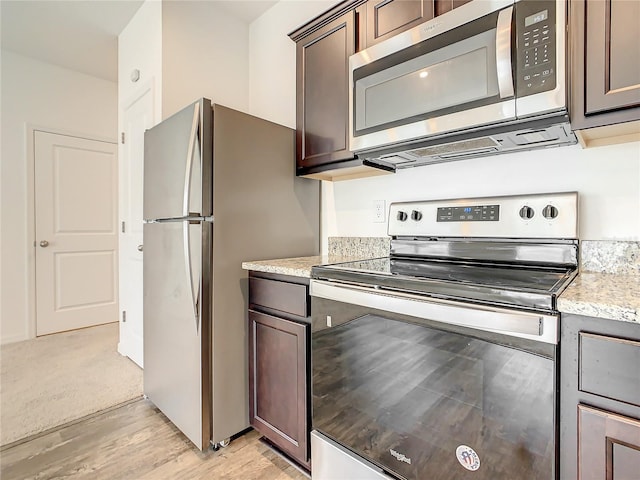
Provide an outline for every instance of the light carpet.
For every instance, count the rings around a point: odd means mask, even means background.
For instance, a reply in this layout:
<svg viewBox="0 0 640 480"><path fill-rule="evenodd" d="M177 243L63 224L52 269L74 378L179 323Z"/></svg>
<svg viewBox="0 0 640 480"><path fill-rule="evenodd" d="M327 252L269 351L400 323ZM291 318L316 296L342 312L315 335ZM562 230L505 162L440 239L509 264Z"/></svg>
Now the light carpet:
<svg viewBox="0 0 640 480"><path fill-rule="evenodd" d="M34 339L0 346L0 445L4 445L141 396L143 392L142 370L128 358L120 355L117 351L119 330L117 322L105 325L41 337Z"/></svg>

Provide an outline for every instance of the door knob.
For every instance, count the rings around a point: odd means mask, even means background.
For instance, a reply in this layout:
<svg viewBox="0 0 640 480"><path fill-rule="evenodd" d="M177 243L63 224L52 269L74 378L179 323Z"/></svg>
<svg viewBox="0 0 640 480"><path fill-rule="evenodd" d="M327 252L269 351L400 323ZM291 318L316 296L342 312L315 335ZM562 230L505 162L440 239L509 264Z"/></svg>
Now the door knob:
<svg viewBox="0 0 640 480"><path fill-rule="evenodd" d="M138 251L141 252L143 251L143 245L141 244L142 245L138 245L137 248Z"/></svg>
<svg viewBox="0 0 640 480"><path fill-rule="evenodd" d="M49 242L45 240L41 240L39 243L40 246L43 247L43 248L48 246L49 244Z"/></svg>

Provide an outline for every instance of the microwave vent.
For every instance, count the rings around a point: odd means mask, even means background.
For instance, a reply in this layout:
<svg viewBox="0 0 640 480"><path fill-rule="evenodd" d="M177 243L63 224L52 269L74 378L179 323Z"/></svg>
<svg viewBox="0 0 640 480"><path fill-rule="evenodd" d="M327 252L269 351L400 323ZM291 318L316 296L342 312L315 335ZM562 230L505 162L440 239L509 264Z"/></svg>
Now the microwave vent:
<svg viewBox="0 0 640 480"><path fill-rule="evenodd" d="M455 156L462 154L468 155L488 153L497 151L500 144L489 137L478 138L417 149L406 152L415 157L440 157L445 158Z"/></svg>
<svg viewBox="0 0 640 480"><path fill-rule="evenodd" d="M398 145L390 152L382 154L372 151L357 154L369 165L391 171L435 163L466 159L503 153L576 144L577 140L568 123L560 122L540 128L526 128L516 129L511 126L504 126L501 131L492 131L490 136L485 133L485 135L452 142L433 144L416 148L417 144L407 150L408 145ZM439 141L435 139L430 141Z"/></svg>
<svg viewBox="0 0 640 480"><path fill-rule="evenodd" d="M380 158L385 162L395 166L396 167L402 168L403 164L411 163L415 161L415 159L406 157L401 154L394 154L386 156Z"/></svg>

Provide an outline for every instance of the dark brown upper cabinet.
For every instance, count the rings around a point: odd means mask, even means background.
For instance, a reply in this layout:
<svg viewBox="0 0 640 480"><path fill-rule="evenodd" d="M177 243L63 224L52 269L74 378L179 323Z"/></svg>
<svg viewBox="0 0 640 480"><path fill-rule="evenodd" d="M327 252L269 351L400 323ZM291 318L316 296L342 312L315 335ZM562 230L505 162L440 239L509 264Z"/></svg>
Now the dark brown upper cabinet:
<svg viewBox="0 0 640 480"><path fill-rule="evenodd" d="M361 161L349 149L349 99L348 60L363 44L364 31L361 25L365 15L364 0L341 3L331 10L313 20L289 35L296 43L297 78L296 82L297 94L296 121L297 125L296 144L296 174L325 180L334 180L343 177L365 176L370 172L379 172L374 168L363 166Z"/></svg>
<svg viewBox="0 0 640 480"><path fill-rule="evenodd" d="M470 2L472 0L435 0L434 11L434 15L437 16L441 15L460 6Z"/></svg>
<svg viewBox="0 0 640 480"><path fill-rule="evenodd" d="M429 20L434 17L434 0L370 0L366 3L367 13L367 25L366 46L368 47Z"/></svg>
<svg viewBox="0 0 640 480"><path fill-rule="evenodd" d="M571 0L569 13L570 23L570 51L571 77L570 114L572 127L576 130L607 126L640 120L640 42L638 42L638 28L640 24L640 2L624 0L601 0L595 1ZM638 130L637 126L631 129Z"/></svg>

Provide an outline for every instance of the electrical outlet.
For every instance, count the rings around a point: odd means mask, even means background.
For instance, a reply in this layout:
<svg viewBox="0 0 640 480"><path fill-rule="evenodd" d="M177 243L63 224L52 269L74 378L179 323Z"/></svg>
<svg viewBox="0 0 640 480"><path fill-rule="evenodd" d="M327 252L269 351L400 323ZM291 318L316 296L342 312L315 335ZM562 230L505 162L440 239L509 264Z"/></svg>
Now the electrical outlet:
<svg viewBox="0 0 640 480"><path fill-rule="evenodd" d="M373 200L373 223L385 223L385 200Z"/></svg>

